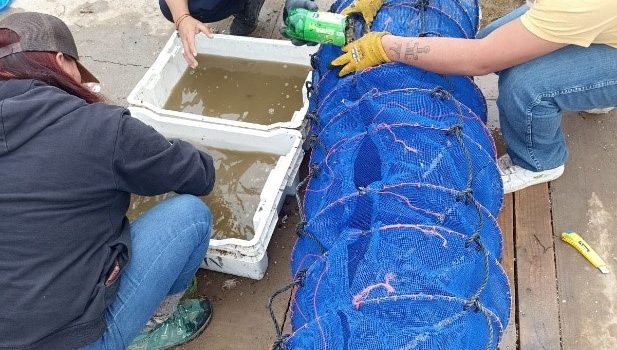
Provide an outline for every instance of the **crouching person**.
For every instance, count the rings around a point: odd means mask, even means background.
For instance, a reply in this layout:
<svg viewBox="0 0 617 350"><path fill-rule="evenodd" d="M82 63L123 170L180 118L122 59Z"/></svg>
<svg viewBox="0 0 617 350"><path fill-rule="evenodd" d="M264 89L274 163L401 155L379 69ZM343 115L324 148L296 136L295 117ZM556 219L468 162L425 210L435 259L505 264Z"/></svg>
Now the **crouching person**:
<svg viewBox="0 0 617 350"><path fill-rule="evenodd" d="M44 14L27 12L6 16L0 22L0 297L3 305L0 314L0 349L163 349L189 341L205 328L211 316L211 306L207 300L180 300L207 251L212 223L210 211L197 196L209 193L215 184L212 158L184 141L167 140L152 128L131 117L126 109L104 103L102 97L86 89L81 83L98 81L80 62L74 40L67 26L58 18ZM126 217L131 194L154 195L171 191L181 194L159 204L131 224Z"/></svg>

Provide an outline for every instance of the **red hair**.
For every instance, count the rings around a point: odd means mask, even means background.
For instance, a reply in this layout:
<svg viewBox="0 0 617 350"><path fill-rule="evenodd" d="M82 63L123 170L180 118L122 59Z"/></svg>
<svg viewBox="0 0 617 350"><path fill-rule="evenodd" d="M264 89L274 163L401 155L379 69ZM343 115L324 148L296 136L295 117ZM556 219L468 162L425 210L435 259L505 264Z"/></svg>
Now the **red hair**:
<svg viewBox="0 0 617 350"><path fill-rule="evenodd" d="M78 82L66 72L62 68L57 62L55 52L19 52L0 58L0 80L21 79L33 79L41 81L49 85L54 86L68 93L81 98L89 103L103 102L104 98L100 95L93 92ZM14 31L6 29L0 29L0 47L4 47L19 41L19 37Z"/></svg>

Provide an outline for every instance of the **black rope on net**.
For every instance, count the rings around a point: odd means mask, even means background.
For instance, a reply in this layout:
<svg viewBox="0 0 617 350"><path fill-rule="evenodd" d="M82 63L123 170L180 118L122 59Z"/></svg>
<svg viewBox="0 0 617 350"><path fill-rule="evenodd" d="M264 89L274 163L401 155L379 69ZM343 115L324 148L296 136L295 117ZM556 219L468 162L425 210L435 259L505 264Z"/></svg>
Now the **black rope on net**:
<svg viewBox="0 0 617 350"><path fill-rule="evenodd" d="M307 128L306 130L312 131L313 134L318 134L322 129L321 121L317 115L317 110L313 110L308 112L307 113L305 117L308 122ZM315 128L312 127L315 126Z"/></svg>
<svg viewBox="0 0 617 350"><path fill-rule="evenodd" d="M428 31L424 31L420 33L419 32L418 37L443 37L443 34L439 33L440 32Z"/></svg>
<svg viewBox="0 0 617 350"><path fill-rule="evenodd" d="M307 119L311 122L319 122L319 118L317 117L316 110L310 110L312 111L308 111L305 117Z"/></svg>
<svg viewBox="0 0 617 350"><path fill-rule="evenodd" d="M442 101L446 100L451 98L453 96L447 90L440 86L439 86L435 88L430 93L433 98L438 98ZM454 124L457 125L459 124Z"/></svg>
<svg viewBox="0 0 617 350"><path fill-rule="evenodd" d="M328 149L321 138L320 139L319 134L314 133L309 136L309 144L310 148L314 148L316 144L326 155L328 153ZM320 132L318 133L320 133L324 130L320 130Z"/></svg>
<svg viewBox="0 0 617 350"><path fill-rule="evenodd" d="M367 192L367 187L365 186L358 186L357 188L359 196L360 195L365 195Z"/></svg>
<svg viewBox="0 0 617 350"><path fill-rule="evenodd" d="M467 165L468 173L466 181L465 190L472 191L473 181L473 163L469 149L465 146L462 134L463 126L461 125L462 121L460 121L452 131L457 141L461 147L465 157Z"/></svg>
<svg viewBox="0 0 617 350"><path fill-rule="evenodd" d="M448 89L444 89L446 90L451 93L452 92L453 92L455 87L454 84L450 78L446 75L442 74L438 74L440 76L444 78L444 79L448 84ZM425 77L430 74L437 74L425 70L422 70L421 75L421 81L425 81ZM435 90L438 89L442 89L443 91L444 87L439 87L435 89L431 92L434 98Z"/></svg>
<svg viewBox="0 0 617 350"><path fill-rule="evenodd" d="M466 202L473 204L476 210L479 220L478 224L473 233L469 236L465 242L465 247L467 248L471 247L474 242L477 246L477 250L482 253L483 267L483 272L482 280L476 291L469 299L465 305L466 310L472 307L474 307L476 311L483 311L483 309L478 307L480 302L481 295L488 285L490 269L489 261L490 257L489 252L480 238L481 232L484 227L484 218L479 204L473 196L470 189L461 192L466 199ZM489 332L488 336L489 338L486 345L486 350L492 349L494 338L494 331L490 317L485 311L484 314L487 319Z"/></svg>
<svg viewBox="0 0 617 350"><path fill-rule="evenodd" d="M319 123L320 123L319 119L316 114L316 110L311 110L306 113L305 118L307 121L307 129L305 130L311 131L316 134L316 130L313 130L313 124L317 124L317 127L319 127Z"/></svg>
<svg viewBox="0 0 617 350"><path fill-rule="evenodd" d="M415 8L421 11L426 11L430 3L430 0L417 0L415 4L414 3L414 8Z"/></svg>
<svg viewBox="0 0 617 350"><path fill-rule="evenodd" d="M309 55L310 57L310 64L312 68L313 69L315 70L319 68L318 59L319 59L317 53L318 52L316 52Z"/></svg>
<svg viewBox="0 0 617 350"><path fill-rule="evenodd" d="M300 193L302 189L308 182L311 178L315 178L320 170L320 164L312 163L309 167L309 172L307 176L301 181L299 183L296 187L296 191L295 196L299 210L299 215L302 222L306 222L306 219L303 206L302 200L300 197Z"/></svg>
<svg viewBox="0 0 617 350"><path fill-rule="evenodd" d="M488 333L488 338L487 343L484 350L491 350L495 342L495 331L493 327L493 324L490 311L485 308L478 299L470 303L466 310L473 308L475 312L480 312L485 318L487 323Z"/></svg>
<svg viewBox="0 0 617 350"><path fill-rule="evenodd" d="M313 81L307 80L306 82L305 80L306 94L307 99L310 99L312 94L315 92L315 88L312 82Z"/></svg>
<svg viewBox="0 0 617 350"><path fill-rule="evenodd" d="M419 0L414 4L414 8L418 10L419 12L419 20L420 24L419 33L423 33L427 31L425 30L426 24L425 16L429 5L430 0Z"/></svg>
<svg viewBox="0 0 617 350"><path fill-rule="evenodd" d="M468 310L472 308L483 313L486 318L489 332L486 346L486 350L490 350L494 342L494 331L490 317L487 310L480 305L480 296L487 286L489 281L489 271L490 267L489 262L490 257L489 252L482 241L480 236L484 226L484 217L483 217L480 204L473 195L473 161L469 150L464 142L463 135L463 127L464 119L460 103L453 97L451 93L441 87L437 87L431 93L432 96L441 100L448 100L453 101L457 110L457 123L451 126L445 133L452 134L462 149L467 165L467 174L465 188L456 194L456 199L464 201L466 205L472 204L475 208L478 216L478 224L471 235L467 239L464 247L469 248L474 242L477 246L478 251L482 252L483 264L483 272L482 281L476 291L465 304L464 309Z"/></svg>
<svg viewBox="0 0 617 350"><path fill-rule="evenodd" d="M314 163L309 166L309 172L307 176L296 186L296 192L295 196L299 211L300 222L296 226L296 235L301 238L306 237L314 241L318 245L321 252L323 255L326 251L326 249L322 242L310 232L305 229L307 221L302 200L300 197L300 193L302 189L308 182L312 178L316 177L320 169L320 165L315 163Z"/></svg>
<svg viewBox="0 0 617 350"><path fill-rule="evenodd" d="M454 135L462 150L467 164L467 179L465 187L465 191L469 191L471 194L473 182L473 163L471 155L463 140L463 125L464 123L462 110L460 104L453 96L450 92L441 87L436 87L431 93L432 96L438 98L443 101L448 100L453 101L454 104L457 110L457 123L451 126L446 133Z"/></svg>
<svg viewBox="0 0 617 350"><path fill-rule="evenodd" d="M313 149L316 143L317 139L317 133L309 127L308 131L310 131L307 138L304 142L303 145L303 149L305 152L310 150Z"/></svg>
<svg viewBox="0 0 617 350"><path fill-rule="evenodd" d="M306 80L308 81L305 81L306 92L306 96L309 101L310 99L313 94L317 94L317 90L314 85L312 81ZM309 118L309 114L313 116L315 120L317 117L316 111L312 111L308 113L307 113L306 117ZM311 64L312 66L313 59L313 55L311 55ZM315 97L318 98L318 96Z"/></svg>
<svg viewBox="0 0 617 350"><path fill-rule="evenodd" d="M323 244L314 234L309 231L305 230L305 227L307 223L308 222L302 221L296 225L296 235L301 238L306 237L315 242L318 246L322 255L326 253L328 251L327 250Z"/></svg>
<svg viewBox="0 0 617 350"><path fill-rule="evenodd" d="M483 266L486 272L478 289L470 299L470 301L474 301L479 300L481 294L488 285L489 277L488 273L489 269L489 253L488 251L479 237L479 235L475 235L477 236L468 238L468 242L473 242L477 244L478 250L482 252L483 256ZM467 248L472 244L467 245L467 241L466 243Z"/></svg>
<svg viewBox="0 0 617 350"><path fill-rule="evenodd" d="M276 339L272 346L272 350L285 350L286 348L285 342L289 335L290 334L283 334L284 327L286 322L287 317L290 307L291 297L284 314L283 323L279 324L275 314L272 307L274 300L281 294L293 288L298 287L302 287L307 272L304 268L303 270L298 271L293 281L288 285L274 292L272 296L269 299L267 306L275 329L276 335Z"/></svg>
<svg viewBox="0 0 617 350"><path fill-rule="evenodd" d="M482 280L476 291L464 305L464 309L468 310L472 308L483 313L487 321L488 331L489 329L488 340L485 349L488 350L492 349L494 341L494 331L490 317L487 310L481 307L480 300L481 295L488 285L490 268L489 261L490 257L489 252L480 238L481 232L484 227L484 218L482 215L481 206L473 196L471 188L467 188L458 194L459 197L463 197L467 204L471 203L475 207L479 220L478 224L471 235L465 240L465 247L469 248L474 242L477 246L477 250L482 253L483 267L483 272Z"/></svg>

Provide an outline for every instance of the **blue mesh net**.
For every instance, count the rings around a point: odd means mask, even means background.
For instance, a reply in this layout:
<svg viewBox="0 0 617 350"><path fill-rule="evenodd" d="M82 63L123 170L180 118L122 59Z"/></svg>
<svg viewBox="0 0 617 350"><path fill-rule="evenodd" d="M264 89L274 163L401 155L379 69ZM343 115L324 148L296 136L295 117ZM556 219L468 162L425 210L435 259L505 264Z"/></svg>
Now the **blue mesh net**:
<svg viewBox="0 0 617 350"><path fill-rule="evenodd" d="M501 206L501 185L494 157L494 147L483 125L473 118L464 119L462 134L464 149L457 141L451 127L460 117L453 112L436 111L440 105L427 103L422 107L422 92L416 91L409 93L409 100L416 101L417 110L412 110L403 105L406 94L398 94L400 101L391 97L395 94L383 94L380 98L355 101L351 107L343 107L342 113L335 109L335 114L321 129L313 148L311 163L319 165L320 171L311 178L305 201L305 209L309 217L324 204L343 194L348 194L375 181L405 173L413 172L417 180L434 184L442 184L457 189L464 189L467 183L468 171L472 171L471 187L477 200L495 216ZM473 155L470 166L459 161L465 158L465 149ZM332 188L331 183L338 180L343 188Z"/></svg>
<svg viewBox="0 0 617 350"><path fill-rule="evenodd" d="M501 257L502 239L495 219L489 211L478 203L469 202L464 196L464 192L437 185L427 183L413 182L408 178L393 178L393 184L385 184L381 182L376 182L363 189L341 197L333 201L309 218L301 233L306 234L318 239L326 250L340 237L340 233L346 228L368 229L372 222L378 222L396 224L412 222L421 222L443 226L470 236L478 229L488 251L497 258ZM340 187L333 183L332 188Z"/></svg>
<svg viewBox="0 0 617 350"><path fill-rule="evenodd" d="M376 227L370 230L346 230L325 255L315 258L313 264L309 266L301 288L297 289L292 306L292 326L296 329L333 309L352 307L358 308L363 300L399 295L427 294L455 297L468 300L479 290L482 284L487 284L479 296L485 307L501 319L507 319L509 315L509 293L501 293L509 288L505 274L495 258L474 247L470 249L467 235L439 226L420 224L391 224ZM484 268L489 270L488 279L470 279L469 276L484 276Z"/></svg>
<svg viewBox="0 0 617 350"><path fill-rule="evenodd" d="M415 1L403 0L386 1L374 19L371 31L388 31L396 35L409 36L440 36L473 38L477 32L479 21L479 9L477 0L421 0ZM354 1L351 0L336 1L330 9L334 12L339 12Z"/></svg>
<svg viewBox="0 0 617 350"><path fill-rule="evenodd" d="M437 74L424 71L414 67L398 63L388 63L376 68L371 68L359 73L338 79L337 71L332 70L317 81L316 85L319 89L315 92L319 97L319 104L316 108L328 110L342 101L353 100L363 97L355 95L366 91L371 95L392 95L400 94L401 98L405 98L405 89L413 88L430 93L438 87L448 92L460 103L471 110L470 113L486 122L486 102L478 88L470 78L461 76L447 77ZM413 94L414 90L408 90L406 95ZM428 100L426 95L417 98ZM471 90L477 92L472 94L467 92ZM394 75L397 79L391 79Z"/></svg>
<svg viewBox="0 0 617 350"><path fill-rule="evenodd" d="M457 298L437 295L417 294L413 295L400 295L364 300L359 309L353 307L334 309L297 329L292 335L285 339L285 347L292 349L315 350L338 349L374 349L381 350L404 349L433 350L438 349L483 349L488 346L494 348L497 340L490 335L500 333L503 326L495 315L488 311L478 312L465 308L465 300Z"/></svg>
<svg viewBox="0 0 617 350"><path fill-rule="evenodd" d="M301 183L298 197L301 221L291 259L293 296L290 309L293 334L285 335L274 317L278 335L275 349L495 349L509 318L510 300L508 280L498 262L502 252L502 237L495 218L502 207L503 189L496 163L495 146L486 127L486 103L479 89L469 77L439 75L396 63L386 64L339 78L338 70L330 67L330 61L341 54L341 48L323 44L312 58L313 80L309 88L309 143L311 150L309 174ZM474 37L478 24L478 5L476 0L386 0L371 29L407 36L435 36ZM353 1L336 1L331 10L339 12ZM362 23L356 22L356 34L360 35Z"/></svg>

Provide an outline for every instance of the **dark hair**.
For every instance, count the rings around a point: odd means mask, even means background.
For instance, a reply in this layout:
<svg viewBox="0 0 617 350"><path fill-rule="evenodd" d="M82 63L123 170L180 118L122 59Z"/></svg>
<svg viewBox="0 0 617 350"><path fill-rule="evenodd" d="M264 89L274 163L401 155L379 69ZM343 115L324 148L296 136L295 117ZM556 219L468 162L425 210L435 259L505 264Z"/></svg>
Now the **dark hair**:
<svg viewBox="0 0 617 350"><path fill-rule="evenodd" d="M49 85L59 88L68 93L83 99L88 103L102 102L105 99L100 95L93 92L84 86L63 70L61 66L55 60L56 52L18 52L0 59L0 80L21 79L33 79L41 81ZM0 29L0 48L15 43L19 42L19 36L14 31L7 29Z"/></svg>

